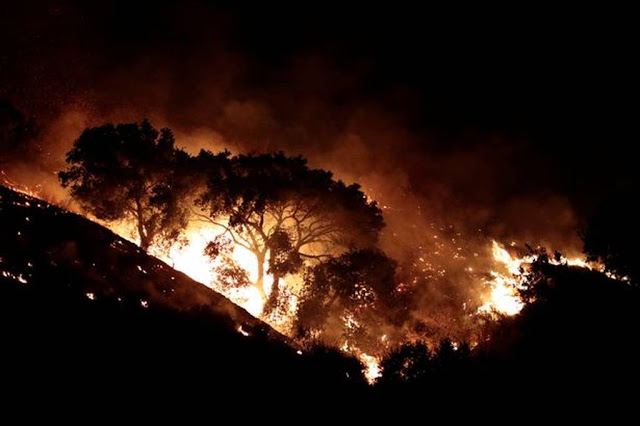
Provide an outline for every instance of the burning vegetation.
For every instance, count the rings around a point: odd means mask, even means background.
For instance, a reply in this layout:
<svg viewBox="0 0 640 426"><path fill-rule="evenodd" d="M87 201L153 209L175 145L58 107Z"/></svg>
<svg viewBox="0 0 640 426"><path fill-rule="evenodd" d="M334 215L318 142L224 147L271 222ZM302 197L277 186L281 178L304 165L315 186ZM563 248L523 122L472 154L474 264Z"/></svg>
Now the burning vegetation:
<svg viewBox="0 0 640 426"><path fill-rule="evenodd" d="M640 228L633 203L640 180L631 141L637 132L634 113L620 96L632 97L637 73L633 73L631 25L598 9L596 19L575 19L575 12L535 15L490 16L430 13L408 7L292 5L203 2L42 1L2 2L0 17L3 45L0 63L0 322L4 388L31 406L41 406L32 395L59 396L63 407L115 408L111 393L163 410L184 396L190 408L201 395L216 414L223 394L246 407L268 399L270 412L321 402L321 409L334 407L331 397L359 408L353 396L368 396L366 412L376 415L382 406L407 411L457 404L448 417L475 401L504 417L510 408L521 412L512 419L570 396L584 406L597 407L580 396L605 398L633 387L640 374L632 343L640 324ZM74 388L90 401L71 398Z"/></svg>
<svg viewBox="0 0 640 426"><path fill-rule="evenodd" d="M519 313L525 305L531 266L547 253L510 244L510 249L484 235L467 236L450 226L432 230L432 238L416 246L413 254L394 261L380 246L380 237L384 231L383 212L394 206L380 206L356 184L348 185L334 178L329 171L310 168L302 157L287 157L284 153L239 155L202 151L196 156L179 149L169 128L158 131L147 122L102 126L84 130L67 155L68 168L58 175L81 210L174 268L222 294L305 347L321 344L338 348L359 358L364 365L367 379L373 383L383 372L378 364L386 354L407 343L427 342L434 348L446 339L455 351L463 344L473 348L486 339L486 324ZM547 262L604 271L603 265L556 255ZM236 330L245 337L250 334L240 325ZM426 298L430 301L426 310L420 301ZM140 300L141 307L148 307L147 300ZM95 294L88 291L87 298L94 300Z"/></svg>

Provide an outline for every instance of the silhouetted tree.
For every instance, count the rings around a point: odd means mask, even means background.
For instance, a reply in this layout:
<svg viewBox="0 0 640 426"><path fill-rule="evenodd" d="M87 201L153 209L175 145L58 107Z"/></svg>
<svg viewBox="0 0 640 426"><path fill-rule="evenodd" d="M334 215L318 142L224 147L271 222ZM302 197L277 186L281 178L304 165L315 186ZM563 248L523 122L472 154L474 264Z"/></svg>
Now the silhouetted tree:
<svg viewBox="0 0 640 426"><path fill-rule="evenodd" d="M222 172L215 171L208 182L207 191L200 197L199 204L206 212L200 216L223 229L223 234L227 236L236 244L250 251L256 258L258 276L254 285L259 291L266 303L265 310L269 311L278 305L280 278L288 274L298 272L305 263L322 261L347 249L370 246L374 244L383 225L382 214L375 202L368 201L358 185L346 185L342 182L334 180L331 172L308 168L306 160L301 157L287 157L282 153L255 155L241 155L232 158ZM268 301L264 288L265 271L274 275L274 284ZM208 155L201 155L201 160L206 160Z"/></svg>
<svg viewBox="0 0 640 426"><path fill-rule="evenodd" d="M599 272L569 265L557 265L545 261L534 263L525 285L533 290L530 294L534 296L518 315L504 318L492 328L473 353L482 355L476 362L483 369L478 372L495 381L496 386L512 385L514 376L527 377L532 390L551 383L569 387L578 392L610 392L619 386L618 379L635 380L640 374L635 351L630 350L626 342L631 336L635 336L640 325L640 318L637 307L640 301L638 288L627 283L611 279Z"/></svg>
<svg viewBox="0 0 640 426"><path fill-rule="evenodd" d="M218 284L225 289L248 287L252 285L248 275L247 271L238 264L233 257L233 242L220 235L206 245L205 254L210 257L216 259L217 263L213 268Z"/></svg>
<svg viewBox="0 0 640 426"><path fill-rule="evenodd" d="M304 288L299 299L298 322L298 332L301 336L327 332L326 339L338 343L342 340L357 342L360 349L378 349L383 332L380 331L385 324L402 322L407 306L395 279L396 262L377 250L362 250L348 252L338 257L330 259L306 270Z"/></svg>
<svg viewBox="0 0 640 426"><path fill-rule="evenodd" d="M313 366L314 375L320 380L329 380L333 382L346 384L354 387L354 391L358 387L363 388L367 388L367 383L363 374L364 367L360 361L352 356L346 354L342 351L334 347L323 345L315 345L304 351L305 362Z"/></svg>
<svg viewBox="0 0 640 426"><path fill-rule="evenodd" d="M377 384L381 386L403 384L407 382L419 382L425 379L428 375L432 373L432 356L426 344L422 342L406 343L386 355L380 365L383 373Z"/></svg>
<svg viewBox="0 0 640 426"><path fill-rule="evenodd" d="M85 209L100 219L109 221L131 219L135 222L141 248L145 250L156 240L173 240L186 225L188 211L181 198L188 190L188 186L182 179L186 174L179 171L188 169L189 157L186 153L175 148L174 136L168 127L157 131L147 119L140 123L109 124L85 130L75 142L73 148L67 154L68 169L59 173L62 186L71 188L71 195Z"/></svg>

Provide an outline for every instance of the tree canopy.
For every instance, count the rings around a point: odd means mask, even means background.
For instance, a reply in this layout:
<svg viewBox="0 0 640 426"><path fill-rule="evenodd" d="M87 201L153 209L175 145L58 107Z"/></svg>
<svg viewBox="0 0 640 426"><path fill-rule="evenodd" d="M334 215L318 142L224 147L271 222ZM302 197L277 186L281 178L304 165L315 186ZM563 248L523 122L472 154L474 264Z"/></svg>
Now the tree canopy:
<svg viewBox="0 0 640 426"><path fill-rule="evenodd" d="M308 334L325 333L328 340L358 342L360 348L364 348L368 345L373 349L378 347L385 325L394 323L399 324L404 321L403 311L406 315L409 306L396 279L396 262L389 258L380 250L370 250L349 251L338 257L329 259L308 269L305 275L305 285L300 297L298 315L298 332L302 335ZM332 323L335 318L346 319L337 324Z"/></svg>
<svg viewBox="0 0 640 426"><path fill-rule="evenodd" d="M279 279L287 274L298 272L304 264L321 261L346 250L373 246L384 224L381 212L376 203L368 200L357 184L347 185L334 179L329 171L309 168L305 159L301 157L288 157L280 152L273 154L241 155L231 158L224 171L212 175L208 181L207 189L200 198L199 204L204 210L203 218L222 228L225 234L238 245L250 251L256 257L259 278L254 283L266 301L267 297L264 287L264 276L267 271L275 277L268 308L278 304ZM214 154L200 156L209 159Z"/></svg>
<svg viewBox="0 0 640 426"><path fill-rule="evenodd" d="M157 130L145 119L142 123L109 124L84 130L67 156L68 169L59 174L61 182L85 210L104 220L132 220L136 225L141 247L145 250L164 241L169 245L175 242L191 220L203 221L221 232L208 243L204 254L216 259L214 271L218 285L228 289L255 286L264 300L264 315L289 306L286 302L293 290L281 282L285 276L305 272L302 287L294 290L301 300L298 329L327 330L330 321L346 324L338 333L353 342L379 342L384 324L402 322L408 306L396 279L396 263L376 248L378 237L384 225L381 211L375 202L368 199L357 184L348 185L337 179L328 171L309 167L305 158L288 156L281 152L232 156L227 151L216 153L202 151L195 157L175 148L174 136L169 129ZM253 277L236 262L234 251L240 247L255 257L257 277ZM270 292L265 284L267 273L274 278ZM368 331L358 325L367 323ZM341 318L352 318L345 323Z"/></svg>
<svg viewBox="0 0 640 426"><path fill-rule="evenodd" d="M157 131L147 119L140 123L112 124L86 129L76 141L67 156L68 169L59 173L62 186L71 188L71 195L86 210L100 219L110 221L125 219L134 219L141 247L146 250L154 241L174 239L186 225L188 209L182 204L178 195L189 189L181 180L184 174L177 172L186 167L190 157L185 152L175 148L174 136L167 127Z"/></svg>

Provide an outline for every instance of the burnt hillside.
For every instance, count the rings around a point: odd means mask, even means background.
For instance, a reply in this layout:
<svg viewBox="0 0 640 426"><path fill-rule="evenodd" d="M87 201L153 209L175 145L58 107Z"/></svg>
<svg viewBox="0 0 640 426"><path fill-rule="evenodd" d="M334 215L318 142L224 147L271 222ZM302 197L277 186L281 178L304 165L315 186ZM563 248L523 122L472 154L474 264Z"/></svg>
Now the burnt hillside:
<svg viewBox="0 0 640 426"><path fill-rule="evenodd" d="M140 399L199 392L202 386L213 394L223 389L257 390L267 396L275 390L295 392L329 387L349 391L366 387L359 362L330 351L299 354L287 339L222 296L176 271L100 225L34 198L0 187L0 327L3 349L0 355L4 367L3 382L18 391L36 389L54 396L62 385L73 394L95 397L117 390L119 396L134 395Z"/></svg>

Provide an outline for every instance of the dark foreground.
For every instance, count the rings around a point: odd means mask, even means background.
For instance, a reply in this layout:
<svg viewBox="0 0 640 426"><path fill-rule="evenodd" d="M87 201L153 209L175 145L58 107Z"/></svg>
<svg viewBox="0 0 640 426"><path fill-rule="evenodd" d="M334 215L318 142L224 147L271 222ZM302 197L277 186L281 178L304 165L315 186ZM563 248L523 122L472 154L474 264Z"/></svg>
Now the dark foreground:
<svg viewBox="0 0 640 426"><path fill-rule="evenodd" d="M249 417L256 407L270 407L272 419L289 413L290 407L310 413L325 413L340 406L364 415L379 412L439 412L452 406L469 408L450 415L474 416L473 406L485 413L540 413L557 407L566 413L585 414L585 405L591 409L615 407L616 414L626 411L636 399L639 374L637 348L640 305L637 288L611 280L600 274L561 266L541 265L539 272L544 279L539 301L527 307L519 317L506 320L487 333L487 340L470 353L420 359L407 373L407 380L384 379L374 388L365 383L359 362L330 349L318 349L299 354L292 342L223 297L140 251L137 247L95 223L0 186L0 362L3 387L11 397L2 404L11 405L14 399L25 405L69 404L96 412L126 405L140 411L190 405L218 410L246 407Z"/></svg>

